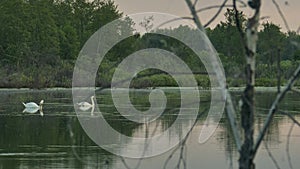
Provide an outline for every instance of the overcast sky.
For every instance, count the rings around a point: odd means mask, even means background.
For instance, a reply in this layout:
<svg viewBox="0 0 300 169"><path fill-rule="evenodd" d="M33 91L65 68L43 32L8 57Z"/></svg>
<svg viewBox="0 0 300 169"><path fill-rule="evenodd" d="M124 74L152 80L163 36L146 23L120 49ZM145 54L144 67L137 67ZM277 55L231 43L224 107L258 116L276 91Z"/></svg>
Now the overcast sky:
<svg viewBox="0 0 300 169"><path fill-rule="evenodd" d="M184 0L114 0L117 5L119 10L125 13L125 15L142 12L160 12L167 13L175 15L182 17L183 16L190 16L190 13L186 4ZM300 25L300 0L276 0L280 6L286 18L288 23L291 30L297 30ZM262 11L261 16L267 16L271 17L263 21L270 21L280 25L285 32L286 28L272 1L273 0L262 0ZM197 7L198 9L212 5L222 4L224 0L199 0ZM205 12L199 13L199 16L203 24L207 22L214 14L218 10L216 9ZM224 11L210 27L213 27L222 20L224 20ZM250 10L246 10L246 8L242 8L242 10L245 10L245 14L250 16L252 14ZM233 1L229 0L227 4L229 4ZM247 2L247 0L243 0L241 1Z"/></svg>

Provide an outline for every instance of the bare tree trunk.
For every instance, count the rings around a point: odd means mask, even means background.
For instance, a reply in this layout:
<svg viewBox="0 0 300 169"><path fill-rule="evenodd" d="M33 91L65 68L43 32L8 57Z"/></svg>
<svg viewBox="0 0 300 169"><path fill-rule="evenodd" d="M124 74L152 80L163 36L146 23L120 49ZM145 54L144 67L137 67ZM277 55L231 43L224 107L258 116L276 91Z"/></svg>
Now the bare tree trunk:
<svg viewBox="0 0 300 169"><path fill-rule="evenodd" d="M249 1L249 5L255 12L254 16L248 20L248 23L246 31L246 42L244 45L246 52L246 61L247 59L246 70L247 85L243 95L243 103L241 113L242 126L244 131L244 141L239 152L240 152L239 167L241 169L255 169L255 166L253 162L253 159L255 155L254 147L254 141L253 137L254 133L254 97L255 75L255 59L257 40L257 31L259 23L260 11L261 0L253 0ZM190 10L194 20L199 29L203 30L199 19L196 12L195 7L190 0L185 0ZM237 15L238 13L236 6L236 0L233 0L234 7L236 12L236 21L237 27L242 36L242 39L245 40L244 36L241 29ZM237 144L240 143L238 135L237 133L235 136ZM232 127L236 127L233 123Z"/></svg>
<svg viewBox="0 0 300 169"><path fill-rule="evenodd" d="M193 19L198 28L199 29L204 32L205 32L205 29L203 28L199 18L195 9L195 7L191 1L192 0L185 0L191 12L191 14L193 17Z"/></svg>
<svg viewBox="0 0 300 169"><path fill-rule="evenodd" d="M247 84L247 86L244 92L243 101L244 102L242 108L241 114L242 122L242 126L244 130L244 141L242 145L240 153L239 166L240 169L254 169L255 167L253 161L253 150L252 148L254 144L253 142L254 126L254 86ZM249 70L249 68L246 69Z"/></svg>
<svg viewBox="0 0 300 169"><path fill-rule="evenodd" d="M255 115L254 106L254 97L255 75L255 59L257 40L257 29L259 24L260 8L260 0L253 0L249 2L249 6L256 11L252 18L249 18L246 31L246 42L245 46L246 52L246 70L247 85L244 91L242 101L243 99L243 103L241 113L241 122L244 132L244 141L240 151L239 168L242 169L254 169L255 167L254 162L253 164L254 153L253 149L254 141L253 137L254 133L254 113ZM237 21L238 28L239 26Z"/></svg>

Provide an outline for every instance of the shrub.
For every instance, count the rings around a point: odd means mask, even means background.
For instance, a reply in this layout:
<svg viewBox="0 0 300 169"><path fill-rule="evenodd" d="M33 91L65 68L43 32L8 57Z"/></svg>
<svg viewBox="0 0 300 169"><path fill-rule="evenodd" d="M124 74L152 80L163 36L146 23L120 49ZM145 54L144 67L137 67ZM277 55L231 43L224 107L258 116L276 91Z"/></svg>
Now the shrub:
<svg viewBox="0 0 300 169"><path fill-rule="evenodd" d="M255 80L255 86L258 86L271 87L277 86L277 79L262 78L259 78ZM283 84L283 81L281 81L281 84Z"/></svg>

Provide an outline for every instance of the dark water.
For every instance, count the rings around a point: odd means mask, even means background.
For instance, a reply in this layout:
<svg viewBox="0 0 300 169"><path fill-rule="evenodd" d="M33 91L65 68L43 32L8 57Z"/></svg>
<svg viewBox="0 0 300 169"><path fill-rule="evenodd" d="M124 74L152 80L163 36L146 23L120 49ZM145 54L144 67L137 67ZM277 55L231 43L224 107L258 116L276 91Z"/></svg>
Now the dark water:
<svg viewBox="0 0 300 169"><path fill-rule="evenodd" d="M145 169L162 169L169 156L174 149L161 155L140 160L136 159L121 158L106 151L97 146L86 134L80 125L73 107L71 90L42 90L38 91L30 90L0 90L0 97L0 169L9 169L62 168L95 169L99 168L108 169L125 169L126 167ZM186 160L186 165L188 169L199 169L237 168L238 153L235 148L230 129L225 116L224 115L217 130L214 134L206 143L202 144L198 143L199 134L204 122L206 115L200 118L187 141L186 148L183 154ZM276 168L268 153L267 149L269 149L281 168L289 168L289 157L294 168L300 168L300 128L295 125L288 140L289 131L293 123L290 119L282 115L276 115L271 125L264 143L260 148L255 160L257 168ZM132 123L120 116L113 105L109 92L107 91L102 93L98 93L96 97L100 110L104 112L105 118L113 128L122 133L129 136L141 136L146 126ZM164 115L158 119L159 130L164 131L173 123L177 116L175 108L180 106L180 96L177 90L171 90L166 92L168 98L167 109ZM266 116L267 110L270 106L275 95L275 92L258 92L256 100L257 110L256 130L258 131ZM280 106L280 109L289 111L294 115L296 119L300 120L300 95L289 93ZM147 110L149 106L147 90L137 90L131 92L131 100L137 109L142 110ZM22 112L24 108L21 102L27 102L32 101L39 103L43 98L45 101L43 108L44 117L37 112L32 114ZM199 111L204 110L208 105L210 97L206 91L201 94L201 107ZM176 151L165 168L174 168L177 164L179 157L179 151ZM239 92L234 92L234 101L238 104ZM169 140L174 139L178 133L170 133ZM192 119L186 118L184 123L190 123ZM90 112L86 111L86 116L90 117Z"/></svg>

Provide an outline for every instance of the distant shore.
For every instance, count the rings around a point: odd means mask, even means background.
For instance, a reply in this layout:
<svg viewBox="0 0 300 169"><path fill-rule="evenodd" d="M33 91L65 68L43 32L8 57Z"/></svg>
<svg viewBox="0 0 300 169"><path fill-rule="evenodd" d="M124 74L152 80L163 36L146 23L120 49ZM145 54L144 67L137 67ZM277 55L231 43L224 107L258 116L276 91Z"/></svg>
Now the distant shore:
<svg viewBox="0 0 300 169"><path fill-rule="evenodd" d="M72 88L54 87L52 88L43 88L39 89L23 88L0 88L0 92L3 91L34 91L32 90L39 91L47 91L64 90L70 90L74 89ZM277 91L277 87L266 87L258 86L254 89L258 92L275 92ZM152 90L156 89L167 90L176 90L180 88L178 87L157 87L153 88L150 87L146 88L138 88L140 89L131 88L129 89L136 90ZM229 91L235 92L236 91L242 91L246 88L244 87L229 87ZM204 89L200 87L198 89L202 91L208 91L211 89ZM196 88L188 87L184 87L181 89L194 89ZM100 89L100 87L96 87L95 90ZM103 89L106 90L110 90L110 88L106 88L108 89ZM281 89L285 88L283 87L285 86L281 86ZM117 88L113 88L116 89L117 91ZM84 89L84 88L85 87L81 88Z"/></svg>

